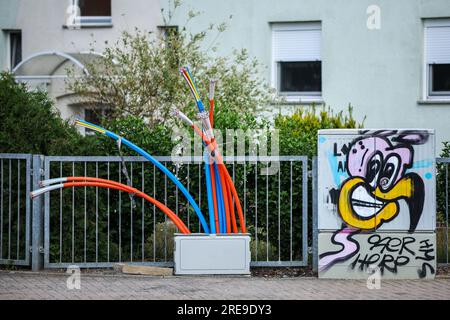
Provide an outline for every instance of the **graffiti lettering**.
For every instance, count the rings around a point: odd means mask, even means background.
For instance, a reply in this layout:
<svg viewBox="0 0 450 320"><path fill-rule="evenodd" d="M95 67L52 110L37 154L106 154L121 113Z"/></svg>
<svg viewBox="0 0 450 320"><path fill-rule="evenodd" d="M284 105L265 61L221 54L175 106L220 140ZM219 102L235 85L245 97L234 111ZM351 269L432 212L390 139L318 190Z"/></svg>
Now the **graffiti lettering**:
<svg viewBox="0 0 450 320"><path fill-rule="evenodd" d="M386 254L382 255L378 254L371 254L373 255L366 254L361 260L360 255L358 255L354 262L351 265L353 270L359 263L359 269L362 271L366 269L371 265L375 264L379 269L382 276L385 269L393 273L397 273L399 266L403 266L407 265L410 261L409 257L400 255L396 257L390 254Z"/></svg>
<svg viewBox="0 0 450 320"><path fill-rule="evenodd" d="M427 240L420 241L421 245L419 251L423 253L424 255L423 257L421 256L416 257L416 259L425 260L425 261L429 261L434 259L434 255L429 254L433 252L434 252L434 248L432 244L430 242L429 244L429 239L425 239Z"/></svg>
<svg viewBox="0 0 450 320"><path fill-rule="evenodd" d="M415 238L407 236L402 238L390 237L386 237L382 238L379 234L375 234L368 238L368 243L371 244L370 250L380 247L380 253L384 253L385 250L391 252L397 252L401 255L405 251L409 252L412 255L416 255L412 250L408 248L408 244L411 244L415 242Z"/></svg>
<svg viewBox="0 0 450 320"><path fill-rule="evenodd" d="M419 251L424 255L422 256L418 256L417 255L416 260L432 261L435 259L434 252L434 247L432 243L430 243L429 239L425 239L425 240L420 241L421 247L420 245ZM436 273L434 268L430 263L426 262L422 263L422 267L418 272L419 277L422 278L426 277L427 273L427 266L429 269L431 274L432 274Z"/></svg>
<svg viewBox="0 0 450 320"><path fill-rule="evenodd" d="M426 277L427 273L426 268L427 270L427 266L430 270L430 273L433 274L435 273L435 271L432 265L426 262L422 264L422 269L418 270L418 274L421 279L425 277Z"/></svg>
<svg viewBox="0 0 450 320"><path fill-rule="evenodd" d="M423 260L429 261L434 259L434 255L431 254L434 252L434 247L432 243L430 243L430 239L419 241L420 246L415 251L414 246L416 239L410 236L400 237L387 236L382 237L378 234L374 234L367 238L368 252L364 254L359 253L351 264L351 269L358 269L361 271L367 270L371 265L376 265L383 276L385 270L395 274L398 272L398 267L405 266L409 264L413 258ZM427 273L426 269L428 268L433 275L435 271L433 267L429 263L425 262L419 267L418 272L421 277L425 277ZM424 256L418 256L421 252Z"/></svg>

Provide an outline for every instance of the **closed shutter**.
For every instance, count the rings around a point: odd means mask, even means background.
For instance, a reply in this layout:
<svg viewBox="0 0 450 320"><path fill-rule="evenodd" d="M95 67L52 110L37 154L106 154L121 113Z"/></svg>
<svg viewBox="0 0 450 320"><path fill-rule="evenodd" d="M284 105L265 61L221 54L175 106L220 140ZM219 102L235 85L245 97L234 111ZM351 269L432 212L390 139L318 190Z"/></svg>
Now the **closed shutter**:
<svg viewBox="0 0 450 320"><path fill-rule="evenodd" d="M321 61L321 28L320 23L306 23L304 24L283 24L273 25L272 33L273 49L273 60L276 62L312 61Z"/></svg>
<svg viewBox="0 0 450 320"><path fill-rule="evenodd" d="M450 25L447 26L428 26L425 28L426 36L426 55L428 64L450 64Z"/></svg>

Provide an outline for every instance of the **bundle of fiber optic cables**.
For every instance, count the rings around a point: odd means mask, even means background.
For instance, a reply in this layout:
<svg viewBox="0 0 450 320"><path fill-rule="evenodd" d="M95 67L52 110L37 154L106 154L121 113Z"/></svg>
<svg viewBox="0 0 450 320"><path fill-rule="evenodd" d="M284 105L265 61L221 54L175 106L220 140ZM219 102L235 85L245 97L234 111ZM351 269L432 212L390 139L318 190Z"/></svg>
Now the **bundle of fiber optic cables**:
<svg viewBox="0 0 450 320"><path fill-rule="evenodd" d="M116 141L119 147L123 144L141 155L167 176L180 190L193 208L198 217L204 232L208 234L225 233L223 234L238 233L237 221L235 212L237 211L241 233L246 233L245 223L238 195L231 177L228 172L214 137L213 128L214 102L214 90L215 82L211 80L209 95L210 111L205 111L202 101L188 68L179 69L187 82L196 101L199 112L199 117L202 121L202 130L197 126L184 114L176 109L176 115L194 129L201 138L205 146L205 152L204 156L207 193L208 199L208 210L210 223L209 226L198 205L184 186L171 171L148 153L125 138L97 125L81 120L77 120L76 124L109 137ZM118 190L140 197L156 206L175 224L181 233L190 234L189 230L181 219L167 206L132 186L109 180L91 177L78 176L76 177L60 177L41 181L40 188L31 192L30 196L34 198L51 191L64 188L85 187L97 187Z"/></svg>
<svg viewBox="0 0 450 320"><path fill-rule="evenodd" d="M198 117L201 121L202 125L202 130L181 111L176 110L175 114L193 129L201 137L205 147L204 158L204 167L206 179L207 196L211 233L239 233L237 224L236 213L237 212L241 232L246 233L245 223L241 205L237 192L231 177L225 165L220 151L214 136L213 128L214 114L214 99L215 81L210 79L209 94L210 111L206 111L203 104L193 78L188 68L183 66L180 71L187 83L193 95L198 108Z"/></svg>

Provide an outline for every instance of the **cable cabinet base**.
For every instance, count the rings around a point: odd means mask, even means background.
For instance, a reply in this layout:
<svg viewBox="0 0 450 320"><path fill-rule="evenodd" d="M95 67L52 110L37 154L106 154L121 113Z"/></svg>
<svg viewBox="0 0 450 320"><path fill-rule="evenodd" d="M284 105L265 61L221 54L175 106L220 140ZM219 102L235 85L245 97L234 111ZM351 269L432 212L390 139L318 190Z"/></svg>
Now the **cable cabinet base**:
<svg viewBox="0 0 450 320"><path fill-rule="evenodd" d="M224 235L220 234L215 235L195 234L176 234L174 237L174 273L177 275L203 275L220 274L227 275L231 274L240 275L250 275L250 236L247 234L228 234Z"/></svg>

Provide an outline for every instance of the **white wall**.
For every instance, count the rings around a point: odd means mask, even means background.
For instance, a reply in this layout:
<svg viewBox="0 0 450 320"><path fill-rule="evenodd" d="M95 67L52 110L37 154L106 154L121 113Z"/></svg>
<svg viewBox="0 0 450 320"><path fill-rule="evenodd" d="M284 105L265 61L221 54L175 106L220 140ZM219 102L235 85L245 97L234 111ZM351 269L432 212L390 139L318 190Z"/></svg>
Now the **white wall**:
<svg viewBox="0 0 450 320"><path fill-rule="evenodd" d="M233 16L228 29L217 39L219 55L229 55L234 48L247 48L249 53L268 67L262 71L268 82L271 78L271 22L287 22L322 21L322 93L324 102L337 110L345 109L349 103L353 104L356 118L360 120L367 116L365 125L372 128L379 127L412 128L432 128L436 129L437 153L442 148L441 141L450 141L450 102L443 104L423 104L418 101L422 99L423 59L423 19L430 18L450 17L450 0L276 0L231 0L223 1L197 0L185 0L183 5L174 17L174 24L184 25L188 10L202 11L202 16L189 22L188 29L197 32L204 29L212 22L218 23L229 20L229 15ZM378 5L381 11L381 30L369 30L366 24L369 16L366 12L369 5ZM281 112L291 111L293 106L282 106ZM162 6L167 8L168 0L161 0ZM274 112L280 111L274 108Z"/></svg>

